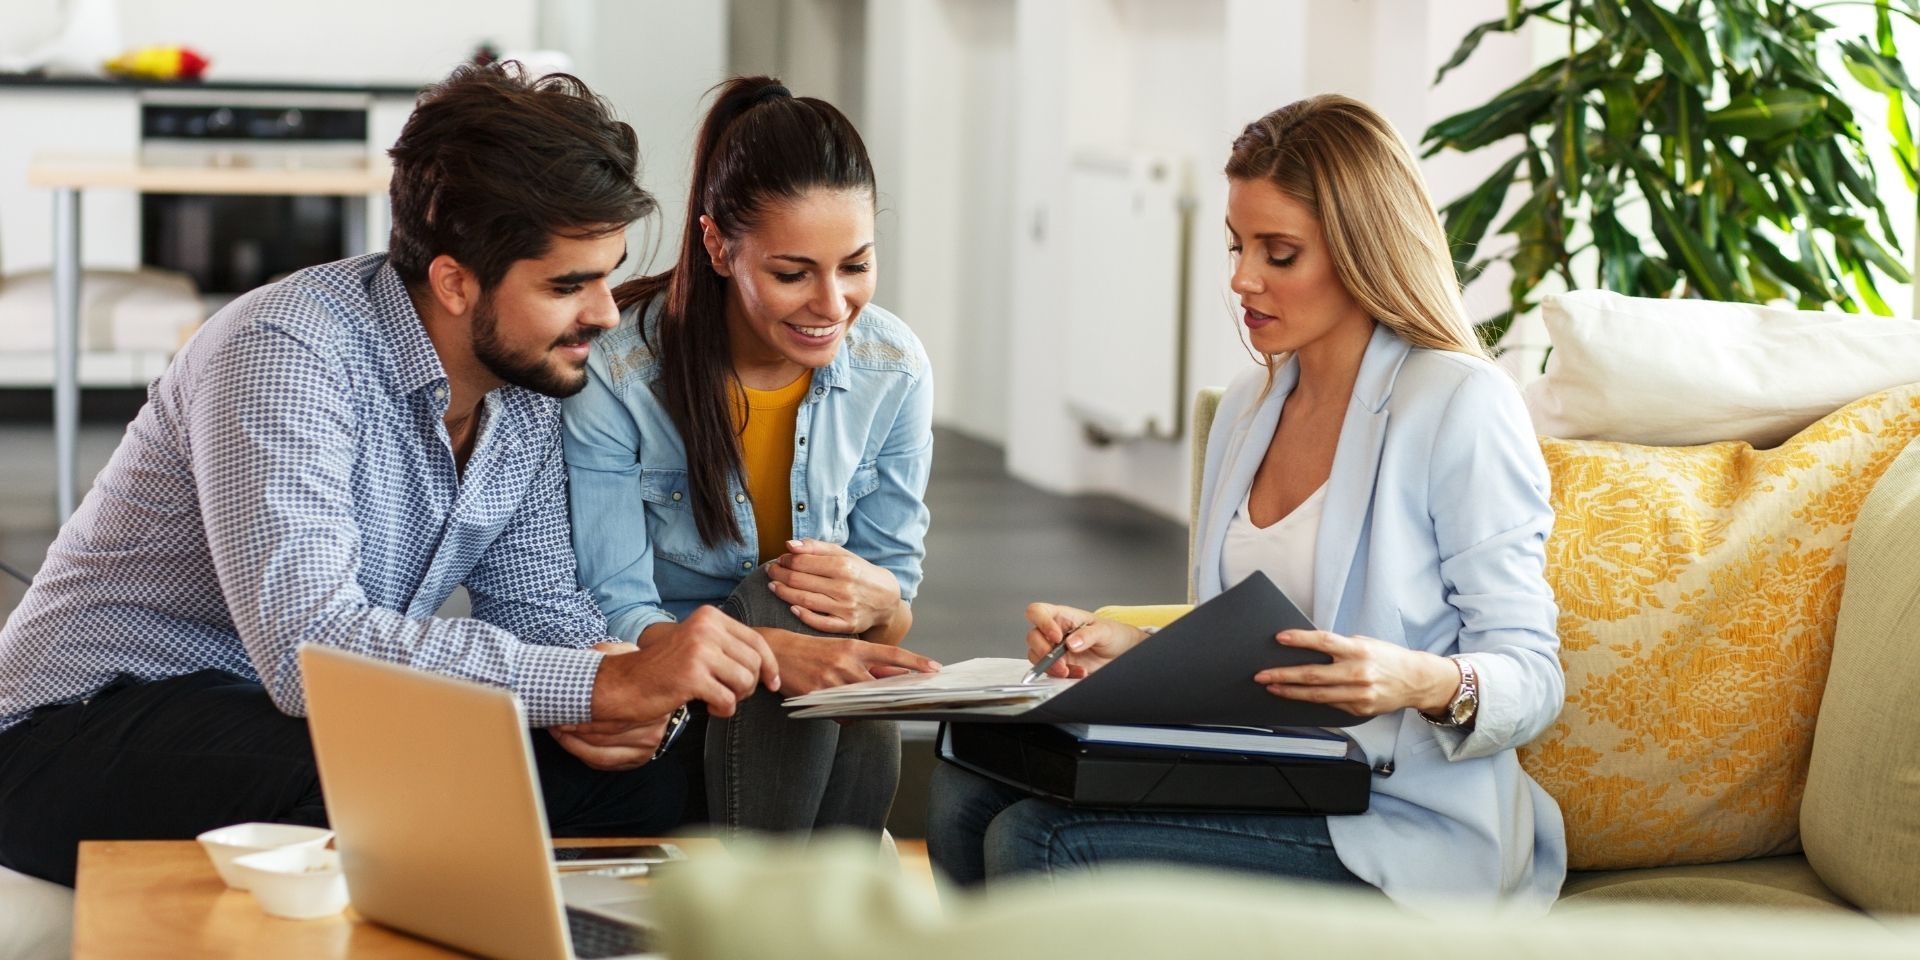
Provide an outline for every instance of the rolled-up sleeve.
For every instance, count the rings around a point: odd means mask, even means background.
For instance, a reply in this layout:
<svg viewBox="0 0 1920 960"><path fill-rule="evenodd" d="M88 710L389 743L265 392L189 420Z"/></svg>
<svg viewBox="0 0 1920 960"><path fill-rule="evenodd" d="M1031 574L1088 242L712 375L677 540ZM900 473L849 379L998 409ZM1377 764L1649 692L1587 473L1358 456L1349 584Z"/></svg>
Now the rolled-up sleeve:
<svg viewBox="0 0 1920 960"><path fill-rule="evenodd" d="M602 655L589 649L524 643L510 631L478 619L413 619L370 602L360 586L361 532L353 515L351 493L357 459L352 379L344 364L284 331L265 325L229 337L215 346L188 406L191 458L214 571L241 643L274 703L285 713L301 717L306 709L295 649L306 642L344 649L429 671L509 688L521 698L533 723L546 725L589 720L591 691Z"/></svg>
<svg viewBox="0 0 1920 960"><path fill-rule="evenodd" d="M1549 498L1549 475L1519 394L1501 373L1490 368L1478 371L1457 386L1445 409L1432 451L1429 495L1440 558L1440 575L1462 623L1456 650L1471 663L1477 676L1479 704L1472 732L1442 731L1441 741L1451 759L1468 759L1522 746L1543 732L1559 713L1564 699L1564 676L1558 655L1557 608L1545 576L1545 544L1554 520Z"/></svg>

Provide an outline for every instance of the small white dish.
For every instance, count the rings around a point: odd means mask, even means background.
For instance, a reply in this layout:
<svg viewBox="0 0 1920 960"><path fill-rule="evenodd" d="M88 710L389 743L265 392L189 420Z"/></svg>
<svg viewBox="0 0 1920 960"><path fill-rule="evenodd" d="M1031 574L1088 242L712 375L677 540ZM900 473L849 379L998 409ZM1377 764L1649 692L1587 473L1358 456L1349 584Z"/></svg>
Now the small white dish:
<svg viewBox="0 0 1920 960"><path fill-rule="evenodd" d="M290 847L323 847L332 836L331 830L307 826L254 822L224 827L202 833L197 838L223 880L230 889L247 890L246 879L232 866L234 859L248 854Z"/></svg>
<svg viewBox="0 0 1920 960"><path fill-rule="evenodd" d="M337 851L316 846L295 846L244 855L235 859L233 867L243 875L253 895L265 912L273 916L291 919L305 919L338 914L348 904L348 890Z"/></svg>

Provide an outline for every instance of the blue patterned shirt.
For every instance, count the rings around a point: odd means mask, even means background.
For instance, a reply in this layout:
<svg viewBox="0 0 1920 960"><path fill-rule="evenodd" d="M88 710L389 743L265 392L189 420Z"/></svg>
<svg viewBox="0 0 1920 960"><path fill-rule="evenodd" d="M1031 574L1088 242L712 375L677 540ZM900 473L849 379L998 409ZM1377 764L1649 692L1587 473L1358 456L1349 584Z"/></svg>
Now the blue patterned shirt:
<svg viewBox="0 0 1920 960"><path fill-rule="evenodd" d="M604 618L577 580L569 530L558 401L519 388L503 387L485 396L475 445L462 478L443 425L450 383L399 278L381 253L308 269L239 299L208 322L149 389L148 401L79 508L63 527L25 599L0 631L0 729L14 724L38 706L81 700L124 674L145 681L215 668L262 682L276 705L291 716L306 713L295 647L309 641L515 690L537 726L586 720L601 655L589 647L607 638ZM435 619L435 610L463 583L473 600L471 619Z"/></svg>

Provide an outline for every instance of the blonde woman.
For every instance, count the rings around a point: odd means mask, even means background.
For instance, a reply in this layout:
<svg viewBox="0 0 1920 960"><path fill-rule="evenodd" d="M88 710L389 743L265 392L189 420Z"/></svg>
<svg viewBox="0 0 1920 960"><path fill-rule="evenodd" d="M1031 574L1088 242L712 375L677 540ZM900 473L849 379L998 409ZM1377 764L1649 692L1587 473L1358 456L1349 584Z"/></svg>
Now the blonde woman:
<svg viewBox="0 0 1920 960"><path fill-rule="evenodd" d="M1332 664L1263 670L1247 678L1279 697L1330 704L1367 720L1348 730L1375 771L1370 809L1361 815L1329 817L1074 809L1024 795L948 765L936 772L929 843L936 863L959 882L1135 860L1165 861L1369 885L1402 902L1504 899L1543 910L1555 898L1565 873L1565 842L1559 808L1521 769L1514 751L1552 723L1564 699L1553 599L1543 576L1545 539L1552 524L1546 471L1515 385L1488 361L1465 316L1442 228L1412 158L1392 126L1364 103L1323 95L1291 104L1250 124L1232 146L1226 224L1232 280L1252 347L1264 360L1228 388L1208 441L1192 577L1202 600L1260 570L1274 580L1322 630L1280 632L1274 642L1326 652ZM1076 626L1056 676L1085 676L1144 639L1140 630L1061 605L1031 605L1028 655L1036 660Z"/></svg>

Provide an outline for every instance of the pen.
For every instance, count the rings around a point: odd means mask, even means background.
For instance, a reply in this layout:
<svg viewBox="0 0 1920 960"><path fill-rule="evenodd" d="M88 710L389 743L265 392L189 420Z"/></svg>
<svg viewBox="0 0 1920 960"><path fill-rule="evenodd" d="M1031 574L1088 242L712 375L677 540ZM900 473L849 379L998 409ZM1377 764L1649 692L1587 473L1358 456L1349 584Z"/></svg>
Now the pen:
<svg viewBox="0 0 1920 960"><path fill-rule="evenodd" d="M1023 683L1031 683L1046 675L1047 670L1068 652L1067 638L1093 621L1089 620L1076 625L1065 632L1060 642L1038 660L1023 678Z"/></svg>

